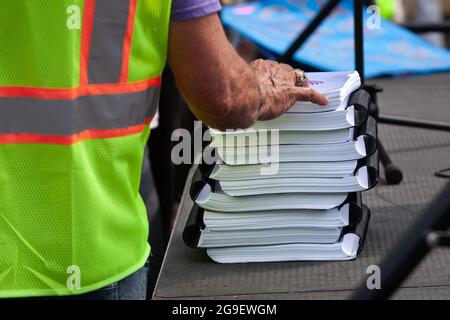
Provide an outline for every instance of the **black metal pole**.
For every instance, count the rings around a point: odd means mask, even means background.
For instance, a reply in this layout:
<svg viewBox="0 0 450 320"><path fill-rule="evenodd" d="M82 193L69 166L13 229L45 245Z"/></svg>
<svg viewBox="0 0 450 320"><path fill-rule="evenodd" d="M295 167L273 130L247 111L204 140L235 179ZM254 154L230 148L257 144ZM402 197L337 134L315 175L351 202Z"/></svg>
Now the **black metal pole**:
<svg viewBox="0 0 450 320"><path fill-rule="evenodd" d="M430 205L426 211L422 214L389 254L380 265L381 289L368 289L366 282L365 280L352 297L352 299L363 300L378 300L389 298L391 295L409 275L430 250L439 243L434 242L429 236L431 231L446 231L450 226L450 184L449 182L440 194Z"/></svg>
<svg viewBox="0 0 450 320"><path fill-rule="evenodd" d="M387 115L378 115L378 123L382 123L396 125L415 127L419 128L432 129L437 130L450 131L450 124L448 123L433 121L426 121L418 119L413 119L395 116Z"/></svg>
<svg viewBox="0 0 450 320"><path fill-rule="evenodd" d="M414 32L418 33L433 32L450 32L450 21L447 20L440 23L436 23L416 24L403 24L403 27L409 29Z"/></svg>
<svg viewBox="0 0 450 320"><path fill-rule="evenodd" d="M396 185L400 183L403 179L403 175L401 170L396 166L393 163L383 145L380 139L378 139L378 144L379 158L381 162L384 167L385 176L386 180L389 185Z"/></svg>
<svg viewBox="0 0 450 320"><path fill-rule="evenodd" d="M329 0L327 3L319 12L308 25L304 31L300 35L292 44L288 49L279 59L279 61L285 63L289 63L293 60L293 56L297 51L315 31L320 25L326 17L328 17L335 7L339 4L341 0Z"/></svg>
<svg viewBox="0 0 450 320"><path fill-rule="evenodd" d="M363 85L365 80L364 71L364 38L363 15L363 0L354 0L354 29L355 63L355 67L359 74L361 78L361 82Z"/></svg>

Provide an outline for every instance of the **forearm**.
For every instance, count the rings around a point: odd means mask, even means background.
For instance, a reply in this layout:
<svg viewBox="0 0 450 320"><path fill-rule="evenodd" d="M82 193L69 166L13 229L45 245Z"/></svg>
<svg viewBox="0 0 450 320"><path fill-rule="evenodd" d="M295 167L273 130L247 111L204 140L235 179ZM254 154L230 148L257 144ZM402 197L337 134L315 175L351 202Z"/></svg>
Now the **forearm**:
<svg viewBox="0 0 450 320"><path fill-rule="evenodd" d="M223 130L231 128L244 128L250 126L257 119L260 103L260 98L257 80L251 68L239 56L226 38L217 15L213 15L187 22L172 22L170 31L169 60L179 88L196 116L210 126Z"/></svg>
<svg viewBox="0 0 450 320"><path fill-rule="evenodd" d="M314 90L307 87L306 78L299 83L293 68L288 65L266 60L256 60L249 65L242 60L228 41L223 30L217 15L211 15L203 18L180 22L172 22L170 27L169 60L178 86L194 114L208 125L221 130L240 128L245 128L252 125L257 120L268 120L276 118L287 111L298 101L310 101L316 104L323 105L328 103L327 99Z"/></svg>

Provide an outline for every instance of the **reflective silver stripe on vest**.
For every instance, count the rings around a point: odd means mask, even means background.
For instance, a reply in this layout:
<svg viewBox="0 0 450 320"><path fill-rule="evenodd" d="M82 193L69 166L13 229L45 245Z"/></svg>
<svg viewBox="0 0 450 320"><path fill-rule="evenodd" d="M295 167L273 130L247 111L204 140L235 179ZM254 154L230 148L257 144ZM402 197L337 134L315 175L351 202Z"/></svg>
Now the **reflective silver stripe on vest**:
<svg viewBox="0 0 450 320"><path fill-rule="evenodd" d="M135 93L107 95L84 96L71 100L51 100L27 98L0 98L0 134L20 133L65 136L76 134L88 130L101 130L126 128L143 123L156 113L159 100L160 87L153 87L147 90Z"/></svg>
<svg viewBox="0 0 450 320"><path fill-rule="evenodd" d="M122 64L123 41L126 30L129 12L129 0L96 0L94 15L94 20L91 43L89 58L88 81L93 84L104 83L115 83L119 82Z"/></svg>

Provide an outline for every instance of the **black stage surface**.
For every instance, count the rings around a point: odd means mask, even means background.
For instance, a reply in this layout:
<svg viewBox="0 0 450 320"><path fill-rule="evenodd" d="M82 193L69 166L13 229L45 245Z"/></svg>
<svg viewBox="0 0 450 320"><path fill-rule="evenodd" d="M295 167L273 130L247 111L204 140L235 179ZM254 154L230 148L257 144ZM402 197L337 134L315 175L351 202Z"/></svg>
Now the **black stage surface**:
<svg viewBox="0 0 450 320"><path fill-rule="evenodd" d="M301 262L222 265L210 261L204 252L191 249L184 245L181 235L192 203L185 191L174 230L154 294L155 299L346 299L360 282L367 277L366 268L373 264L379 264L381 259L392 247L396 241L419 213L433 198L445 184L447 180L435 177L433 172L450 166L450 133L387 125L379 125L379 135L395 163L403 169L405 179L400 186L388 186L382 181L377 188L364 194L364 202L372 209L372 217L363 253L357 260L350 262L329 262L323 263ZM387 114L450 122L450 73L427 76L371 80L386 89L379 97L381 113ZM395 295L393 299L450 299L450 250L445 248L435 250L427 257Z"/></svg>

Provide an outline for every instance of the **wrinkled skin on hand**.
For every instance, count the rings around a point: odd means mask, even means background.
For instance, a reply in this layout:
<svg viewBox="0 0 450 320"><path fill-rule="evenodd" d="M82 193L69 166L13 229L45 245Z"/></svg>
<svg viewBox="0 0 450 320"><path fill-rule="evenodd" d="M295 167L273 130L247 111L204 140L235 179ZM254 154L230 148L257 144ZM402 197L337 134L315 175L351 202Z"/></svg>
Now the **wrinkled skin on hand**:
<svg viewBox="0 0 450 320"><path fill-rule="evenodd" d="M276 118L288 110L298 101L308 101L320 105L325 105L329 102L327 98L321 95L316 91L308 87L308 82L304 83L303 86L296 86L296 75L293 68L286 64L281 64L275 61L259 59L249 63L259 83L259 87L261 98L261 103L259 111L258 120L268 120Z"/></svg>

